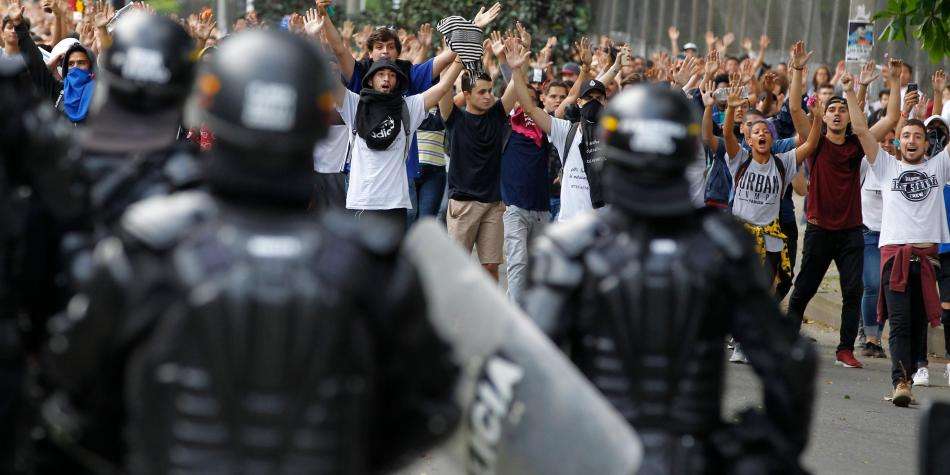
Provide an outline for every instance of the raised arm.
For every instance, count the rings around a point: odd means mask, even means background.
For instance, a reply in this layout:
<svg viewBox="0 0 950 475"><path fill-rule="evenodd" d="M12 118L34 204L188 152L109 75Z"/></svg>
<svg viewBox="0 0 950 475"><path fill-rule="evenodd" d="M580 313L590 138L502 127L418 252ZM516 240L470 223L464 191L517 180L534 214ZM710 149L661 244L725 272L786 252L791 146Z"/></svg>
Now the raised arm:
<svg viewBox="0 0 950 475"><path fill-rule="evenodd" d="M790 82L788 98L789 110L792 117L793 124L799 137L807 137L809 130L810 122L801 107L802 91L802 78L803 70L814 51L806 53L803 42L799 41L794 44L791 53L791 57L789 62L789 66L792 70L792 77ZM811 120L822 120L813 114Z"/></svg>
<svg viewBox="0 0 950 475"><path fill-rule="evenodd" d="M317 13L321 22L319 26L323 33L331 49L339 62L341 76L348 82L351 80L355 66L355 60L341 35L326 12L326 7L332 3L332 0L317 0ZM308 24L308 33L310 28Z"/></svg>
<svg viewBox="0 0 950 475"><path fill-rule="evenodd" d="M461 62L457 60L441 75L439 83L422 93L426 111L439 104L443 96L449 95L452 85L463 69Z"/></svg>
<svg viewBox="0 0 950 475"><path fill-rule="evenodd" d="M893 130L900 117L900 113L899 109L900 105L900 73L902 68L900 60L892 59L889 64L888 79L889 88L892 93L889 97L885 116L870 128L870 134L875 142L875 148L878 141L883 140L889 130ZM866 118L864 117L863 110L859 108L858 111L866 128ZM868 154L868 160L873 160L872 156ZM852 126L854 129L854 120L852 117ZM852 107L849 100L849 111ZM859 106L856 101L854 105Z"/></svg>
<svg viewBox="0 0 950 475"><path fill-rule="evenodd" d="M531 53L519 43L517 39L513 38L509 38L505 44L507 61L512 70L512 80L507 89L514 91L517 100L522 106L525 112L542 130L545 134L550 134L551 128L551 117L542 109L537 106L531 98L528 89L522 66Z"/></svg>
<svg viewBox="0 0 950 475"><path fill-rule="evenodd" d="M938 69L933 75L932 79L934 91L933 93L934 101L932 115L936 115L938 116L942 115L944 103L942 99L942 94L946 84L945 74L943 69Z"/></svg>
<svg viewBox="0 0 950 475"><path fill-rule="evenodd" d="M730 158L730 160L735 159L740 150L740 145L734 133L735 115L735 108L743 106L745 101L741 96L741 86L729 87L729 92L723 127L723 135L726 151Z"/></svg>
<svg viewBox="0 0 950 475"><path fill-rule="evenodd" d="M875 62L872 60L868 60L862 67L858 80L858 97L859 101L862 105L862 110L866 109L863 107L866 103L866 101L868 86L881 74L877 71Z"/></svg>
<svg viewBox="0 0 950 475"><path fill-rule="evenodd" d="M606 85L613 81L621 69L622 59L625 55L630 55L629 46L623 45L617 54L615 60L612 65L597 79Z"/></svg>
<svg viewBox="0 0 950 475"><path fill-rule="evenodd" d="M711 151L718 150L718 140L714 133L712 114L712 110L715 100L713 97L713 91L715 87L714 81L710 80L703 85L702 94L702 98L704 106L704 111L702 121L702 140Z"/></svg>
<svg viewBox="0 0 950 475"><path fill-rule="evenodd" d="M811 156L816 150L821 137L821 129L822 121L818 120L812 120L807 138L796 149L796 164L800 167L807 157ZM816 103L815 108L818 117L824 116L825 104L821 103ZM859 113L863 116L863 112Z"/></svg>
<svg viewBox="0 0 950 475"><path fill-rule="evenodd" d="M671 49L671 53L674 58L679 54L679 48L678 41L680 34L679 30L674 26L670 26L668 30L668 36L670 41Z"/></svg>
<svg viewBox="0 0 950 475"><path fill-rule="evenodd" d="M859 140L863 150L869 163L873 164L879 150L878 139L876 139L868 128L866 118L863 112L858 105L858 100L852 86L853 79L850 74L846 73L842 77L841 82L844 87L847 100L852 129L855 135ZM898 65L897 72L899 78L900 67ZM899 96L899 94L894 94L894 96Z"/></svg>
<svg viewBox="0 0 950 475"><path fill-rule="evenodd" d="M554 116L558 118L563 118L567 107L573 104L577 101L580 91L581 85L585 83L591 76L590 65L592 61L592 55L590 41L588 37L582 37L580 41L575 43L575 47L578 51L581 64L580 73L577 79L570 90L567 96L555 111Z"/></svg>

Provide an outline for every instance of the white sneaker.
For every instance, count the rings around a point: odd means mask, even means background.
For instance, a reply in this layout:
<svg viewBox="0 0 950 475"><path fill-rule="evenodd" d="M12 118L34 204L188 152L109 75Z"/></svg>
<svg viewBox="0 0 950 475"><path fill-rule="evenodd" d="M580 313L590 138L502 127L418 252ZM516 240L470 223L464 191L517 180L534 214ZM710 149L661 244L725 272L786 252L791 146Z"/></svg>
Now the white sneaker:
<svg viewBox="0 0 950 475"><path fill-rule="evenodd" d="M948 378L948 385L950 385L950 363L947 363L946 368L946 374Z"/></svg>
<svg viewBox="0 0 950 475"><path fill-rule="evenodd" d="M920 367L917 371L913 376L913 386L929 386L929 373L927 367Z"/></svg>
<svg viewBox="0 0 950 475"><path fill-rule="evenodd" d="M731 356L729 360L731 363L744 364L748 364L748 359L742 351L739 344L736 343Z"/></svg>

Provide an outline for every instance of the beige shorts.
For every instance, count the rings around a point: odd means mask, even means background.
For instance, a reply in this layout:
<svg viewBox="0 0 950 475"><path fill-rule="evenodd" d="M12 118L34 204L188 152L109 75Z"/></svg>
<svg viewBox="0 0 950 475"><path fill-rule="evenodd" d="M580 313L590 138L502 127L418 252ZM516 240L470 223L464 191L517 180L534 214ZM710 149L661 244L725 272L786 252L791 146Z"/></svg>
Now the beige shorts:
<svg viewBox="0 0 950 475"><path fill-rule="evenodd" d="M469 253L476 246L479 262L483 264L500 264L503 260L503 245L504 237L503 216L505 209L503 202L483 203L475 201L461 201L450 199L448 203L447 218L447 233Z"/></svg>

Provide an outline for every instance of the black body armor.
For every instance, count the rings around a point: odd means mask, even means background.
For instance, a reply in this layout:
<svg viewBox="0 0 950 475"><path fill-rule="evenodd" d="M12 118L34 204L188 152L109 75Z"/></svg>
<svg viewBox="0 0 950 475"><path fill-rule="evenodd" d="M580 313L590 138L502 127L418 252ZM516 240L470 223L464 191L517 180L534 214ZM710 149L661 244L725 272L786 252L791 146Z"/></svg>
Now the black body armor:
<svg viewBox="0 0 950 475"><path fill-rule="evenodd" d="M415 270L398 253L400 233L380 224L328 214L316 225L311 214L266 206L239 205L196 191L145 200L129 209L113 237L103 240L95 249L92 278L70 303L67 316L53 321L48 353L51 370L63 394L50 400L44 410L51 435L70 453L91 453L103 466L124 467L135 473L365 473L397 465L451 432L460 414L452 398L458 372L446 344L431 327Z"/></svg>
<svg viewBox="0 0 950 475"><path fill-rule="evenodd" d="M814 350L790 325L770 294L759 261L744 230L723 214L701 211L674 217L635 218L615 208L602 215L592 215L554 228L537 241L532 258L531 283L525 302L527 313L567 352L582 372L597 386L637 431L645 447L641 474L759 473L796 473L799 457L806 444L812 409L815 366ZM731 427L722 422L720 410L724 379L724 339L729 333L741 343L765 389L765 416L747 410L739 427Z"/></svg>

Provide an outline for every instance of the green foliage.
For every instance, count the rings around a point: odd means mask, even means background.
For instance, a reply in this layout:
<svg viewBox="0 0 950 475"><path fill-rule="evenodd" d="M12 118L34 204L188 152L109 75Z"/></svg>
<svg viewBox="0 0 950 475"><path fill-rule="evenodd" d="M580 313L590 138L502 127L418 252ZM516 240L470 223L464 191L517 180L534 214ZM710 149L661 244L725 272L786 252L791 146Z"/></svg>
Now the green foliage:
<svg viewBox="0 0 950 475"><path fill-rule="evenodd" d="M151 0L148 2L156 11L156 12L161 14L178 13L180 12L181 6L180 2L173 0Z"/></svg>
<svg viewBox="0 0 950 475"><path fill-rule="evenodd" d="M950 0L888 0L887 8L875 14L874 19L890 20L880 35L881 39L904 41L908 41L908 33L921 42L923 48L928 54L931 61L935 64L950 55Z"/></svg>

